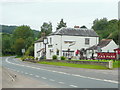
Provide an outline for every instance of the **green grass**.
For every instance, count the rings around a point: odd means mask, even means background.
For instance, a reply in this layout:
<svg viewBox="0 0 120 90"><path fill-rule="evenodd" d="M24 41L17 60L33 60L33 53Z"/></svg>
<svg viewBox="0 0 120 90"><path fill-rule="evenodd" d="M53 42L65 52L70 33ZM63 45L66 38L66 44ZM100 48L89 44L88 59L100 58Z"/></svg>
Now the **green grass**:
<svg viewBox="0 0 120 90"><path fill-rule="evenodd" d="M114 62L113 63L113 68L120 68L120 61L116 61Z"/></svg>
<svg viewBox="0 0 120 90"><path fill-rule="evenodd" d="M18 55L14 58L21 58L23 56L18 56Z"/></svg>
<svg viewBox="0 0 120 90"><path fill-rule="evenodd" d="M98 65L94 65L82 64L74 64L70 63L56 62L51 62L41 61L38 63L43 64L53 65L60 66L65 66L70 67L81 68L94 69L109 69L106 67Z"/></svg>
<svg viewBox="0 0 120 90"><path fill-rule="evenodd" d="M120 68L120 61L115 61L115 63L113 59L112 62L113 60L113 68ZM109 62L111 60L98 60L100 61L96 60L72 60L75 61L90 61L103 62Z"/></svg>
<svg viewBox="0 0 120 90"><path fill-rule="evenodd" d="M94 61L99 62L97 61L102 62L109 62L111 60L72 60L75 61Z"/></svg>

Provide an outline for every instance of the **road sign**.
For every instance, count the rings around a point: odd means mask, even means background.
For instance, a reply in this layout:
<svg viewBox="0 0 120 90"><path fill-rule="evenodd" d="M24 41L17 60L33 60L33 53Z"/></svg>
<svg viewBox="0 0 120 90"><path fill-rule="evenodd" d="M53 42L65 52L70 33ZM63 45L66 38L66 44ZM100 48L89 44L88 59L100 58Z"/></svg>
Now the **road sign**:
<svg viewBox="0 0 120 90"><path fill-rule="evenodd" d="M25 53L25 49L22 49L22 53Z"/></svg>

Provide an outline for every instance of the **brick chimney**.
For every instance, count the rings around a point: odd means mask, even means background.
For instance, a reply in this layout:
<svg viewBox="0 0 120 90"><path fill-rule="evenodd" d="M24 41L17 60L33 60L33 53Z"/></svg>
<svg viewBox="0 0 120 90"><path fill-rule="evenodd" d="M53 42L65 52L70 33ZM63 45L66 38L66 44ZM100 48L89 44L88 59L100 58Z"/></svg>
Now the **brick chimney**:
<svg viewBox="0 0 120 90"><path fill-rule="evenodd" d="M80 28L80 27L75 25L74 28Z"/></svg>

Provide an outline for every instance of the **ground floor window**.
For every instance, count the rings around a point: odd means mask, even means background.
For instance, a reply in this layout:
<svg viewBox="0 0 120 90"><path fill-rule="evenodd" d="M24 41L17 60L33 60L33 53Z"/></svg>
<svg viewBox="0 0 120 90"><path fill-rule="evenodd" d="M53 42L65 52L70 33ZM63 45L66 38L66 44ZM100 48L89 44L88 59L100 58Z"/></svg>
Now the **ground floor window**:
<svg viewBox="0 0 120 90"><path fill-rule="evenodd" d="M67 51L63 51L63 56L67 57L70 56L74 56L74 51L69 51L65 50Z"/></svg>

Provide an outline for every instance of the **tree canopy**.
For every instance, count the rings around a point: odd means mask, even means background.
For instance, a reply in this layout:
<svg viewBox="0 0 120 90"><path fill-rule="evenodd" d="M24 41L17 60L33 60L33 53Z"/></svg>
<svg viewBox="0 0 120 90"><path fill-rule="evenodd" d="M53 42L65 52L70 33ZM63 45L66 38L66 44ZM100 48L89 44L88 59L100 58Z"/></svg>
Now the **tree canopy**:
<svg viewBox="0 0 120 90"><path fill-rule="evenodd" d="M67 27L66 23L62 20L64 19L61 19L60 23L58 23L56 30L57 28L57 30L63 27Z"/></svg>
<svg viewBox="0 0 120 90"><path fill-rule="evenodd" d="M97 19L93 21L93 25L92 28L97 32L100 37L100 39L113 39L118 45L118 37L119 35L118 24L120 24L120 21L119 23L117 19L113 19L108 21L107 18L103 18L101 19Z"/></svg>
<svg viewBox="0 0 120 90"><path fill-rule="evenodd" d="M41 37L43 32L44 34L45 32L45 36L50 35L48 34L52 33L52 23L50 22L48 23L46 22L45 21L41 27L41 31L39 37Z"/></svg>

